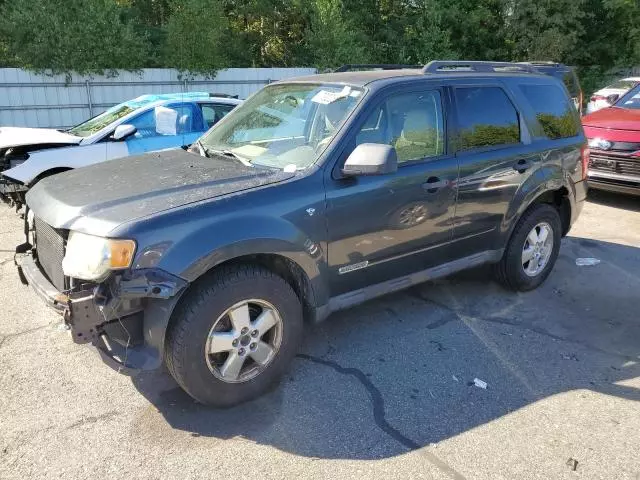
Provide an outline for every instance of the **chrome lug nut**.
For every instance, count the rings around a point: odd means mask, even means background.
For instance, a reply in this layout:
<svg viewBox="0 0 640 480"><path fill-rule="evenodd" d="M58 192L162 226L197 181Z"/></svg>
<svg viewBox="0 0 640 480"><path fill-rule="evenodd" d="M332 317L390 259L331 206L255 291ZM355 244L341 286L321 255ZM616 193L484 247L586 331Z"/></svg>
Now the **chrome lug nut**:
<svg viewBox="0 0 640 480"><path fill-rule="evenodd" d="M240 348L238 351L238 353L240 356L244 355L246 351L245 350L244 348Z"/></svg>
<svg viewBox="0 0 640 480"><path fill-rule="evenodd" d="M258 330L254 330L251 332L251 336L256 337L257 337L259 333Z"/></svg>
<svg viewBox="0 0 640 480"><path fill-rule="evenodd" d="M257 343L251 343L250 345L250 349L253 350L255 350L257 346Z"/></svg>
<svg viewBox="0 0 640 480"><path fill-rule="evenodd" d="M235 347L237 347L239 343L238 339L234 339L232 342L232 346Z"/></svg>
<svg viewBox="0 0 640 480"><path fill-rule="evenodd" d="M244 335L248 332L249 328L248 330L248 327L245 327L241 329L241 334Z"/></svg>

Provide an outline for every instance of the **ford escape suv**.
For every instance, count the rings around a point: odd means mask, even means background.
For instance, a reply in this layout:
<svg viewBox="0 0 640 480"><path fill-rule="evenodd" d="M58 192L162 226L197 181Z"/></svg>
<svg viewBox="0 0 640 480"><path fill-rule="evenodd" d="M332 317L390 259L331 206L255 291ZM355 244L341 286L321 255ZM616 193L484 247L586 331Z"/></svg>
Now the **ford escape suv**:
<svg viewBox="0 0 640 480"><path fill-rule="evenodd" d="M546 280L557 258L561 240L580 213L585 198L588 150L577 112L562 82L526 66L480 62L432 62L423 68L330 73L270 84L235 109L187 150L176 149L101 163L41 181L28 193L25 220L26 242L15 249L21 279L63 315L75 342L92 342L107 362L120 369L154 369L164 362L181 387L199 402L227 407L256 397L281 376L296 353L305 323L321 321L333 312L409 286L481 264L492 263L498 279L511 290L531 290Z"/></svg>

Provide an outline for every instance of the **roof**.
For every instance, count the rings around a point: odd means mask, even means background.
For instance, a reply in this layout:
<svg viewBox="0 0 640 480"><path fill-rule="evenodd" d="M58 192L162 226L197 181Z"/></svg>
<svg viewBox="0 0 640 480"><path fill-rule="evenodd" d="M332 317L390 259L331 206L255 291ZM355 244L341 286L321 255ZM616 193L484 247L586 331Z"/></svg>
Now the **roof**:
<svg viewBox="0 0 640 480"><path fill-rule="evenodd" d="M149 105L153 103L160 103L170 101L213 101L236 105L242 102L236 98L216 97L207 92L178 92L180 93L152 94L141 95L124 103L133 108L138 108Z"/></svg>

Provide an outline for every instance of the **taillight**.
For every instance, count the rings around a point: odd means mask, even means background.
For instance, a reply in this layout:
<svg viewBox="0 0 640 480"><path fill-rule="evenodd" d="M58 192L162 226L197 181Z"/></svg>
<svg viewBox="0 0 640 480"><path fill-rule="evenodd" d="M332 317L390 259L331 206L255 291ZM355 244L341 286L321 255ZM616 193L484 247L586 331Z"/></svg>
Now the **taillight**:
<svg viewBox="0 0 640 480"><path fill-rule="evenodd" d="M583 180L587 178L588 174L589 160L590 151L589 147L586 145L584 146L583 146L581 150L582 170L582 178Z"/></svg>
<svg viewBox="0 0 640 480"><path fill-rule="evenodd" d="M637 151L632 153L631 156L633 157L640 158L640 150Z"/></svg>
<svg viewBox="0 0 640 480"><path fill-rule="evenodd" d="M600 100L606 100L606 97L599 95L592 95L590 100L593 102Z"/></svg>

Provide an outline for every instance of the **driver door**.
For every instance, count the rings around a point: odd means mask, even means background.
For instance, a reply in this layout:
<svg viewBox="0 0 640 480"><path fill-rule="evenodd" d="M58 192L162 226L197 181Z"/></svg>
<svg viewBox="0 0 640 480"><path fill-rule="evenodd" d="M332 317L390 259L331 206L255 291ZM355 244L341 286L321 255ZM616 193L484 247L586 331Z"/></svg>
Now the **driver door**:
<svg viewBox="0 0 640 480"><path fill-rule="evenodd" d="M396 91L382 99L373 110L363 112L362 120L354 126L349 146L340 158L341 165L356 145L363 143L385 143L395 147L398 157L398 168L395 173L386 175L337 178L335 169L327 183L328 257L331 280L331 295L334 296L426 269L447 261L450 256L448 246L452 237L452 221L454 214L458 168L455 157L449 153L446 143L446 98L443 90L425 87L417 89L413 88L405 91Z"/></svg>

